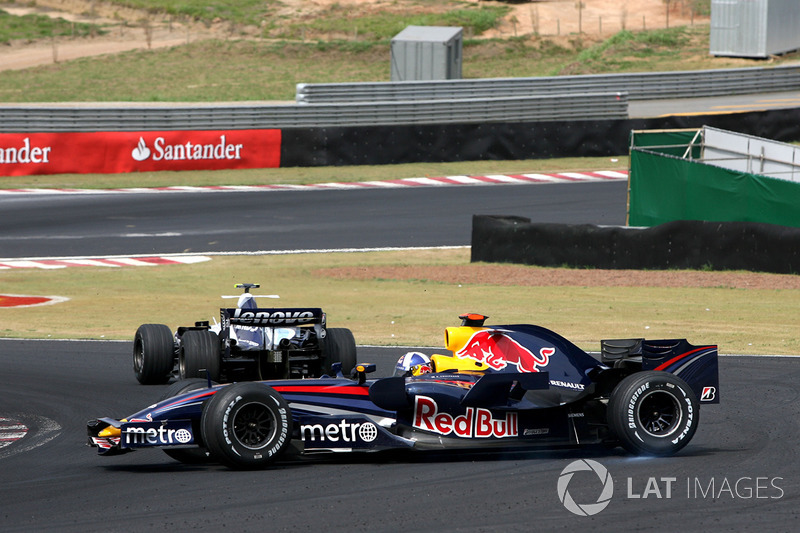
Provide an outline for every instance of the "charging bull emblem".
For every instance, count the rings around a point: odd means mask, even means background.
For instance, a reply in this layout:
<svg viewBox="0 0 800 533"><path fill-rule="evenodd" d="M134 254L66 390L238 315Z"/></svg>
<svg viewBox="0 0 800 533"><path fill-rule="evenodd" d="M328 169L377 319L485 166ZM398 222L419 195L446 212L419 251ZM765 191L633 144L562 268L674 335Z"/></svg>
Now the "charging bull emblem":
<svg viewBox="0 0 800 533"><path fill-rule="evenodd" d="M483 330L474 333L463 347L454 353L458 357L468 359L483 363L495 370L501 370L510 365L516 366L519 372L539 372L540 367L546 367L550 358L555 352L555 348L549 347L540 348L538 356L501 331Z"/></svg>

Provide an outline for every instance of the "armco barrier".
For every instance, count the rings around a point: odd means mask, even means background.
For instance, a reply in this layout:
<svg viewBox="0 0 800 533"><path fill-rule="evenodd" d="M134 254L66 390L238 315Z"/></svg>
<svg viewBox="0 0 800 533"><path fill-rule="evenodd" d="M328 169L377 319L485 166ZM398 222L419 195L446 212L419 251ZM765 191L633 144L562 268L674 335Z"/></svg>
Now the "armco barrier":
<svg viewBox="0 0 800 533"><path fill-rule="evenodd" d="M563 266L614 269L685 269L744 270L779 273L800 273L800 229L761 223L680 221L666 223L651 228L609 227L590 225L579 225L531 223L528 218L475 215L473 219L471 253L471 261L518 263L543 266Z"/></svg>
<svg viewBox="0 0 800 533"><path fill-rule="evenodd" d="M239 105L146 106L93 107L76 104L69 106L0 106L0 133L45 132L135 131L257 129L427 124L518 122L547 120L608 119L628 118L626 94L593 92L560 96L518 96L448 100L377 103L326 104L311 106L287 105Z"/></svg>
<svg viewBox="0 0 800 533"><path fill-rule="evenodd" d="M597 92L627 92L629 100L648 100L678 98L690 98L784 91L800 89L800 64L767 68L724 69L666 72L514 78L470 79L397 82L374 82L317 84L301 83L296 86L296 102L309 104L359 102L426 100L462 98L481 98L501 96L522 96Z"/></svg>

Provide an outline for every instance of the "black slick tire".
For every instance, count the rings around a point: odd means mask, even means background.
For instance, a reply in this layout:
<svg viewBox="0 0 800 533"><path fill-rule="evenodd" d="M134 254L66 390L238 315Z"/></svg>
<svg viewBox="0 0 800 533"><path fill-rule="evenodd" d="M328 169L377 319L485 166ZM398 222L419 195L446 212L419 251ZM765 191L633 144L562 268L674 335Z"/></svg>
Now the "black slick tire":
<svg viewBox="0 0 800 533"><path fill-rule="evenodd" d="M330 373L331 365L338 362L342 363L342 373L346 376L350 374L357 361L357 352L355 340L351 330L344 328L328 328L326 331L326 336L322 344L322 349L324 360L324 371Z"/></svg>
<svg viewBox="0 0 800 533"><path fill-rule="evenodd" d="M137 379L143 385L164 384L168 382L172 376L172 372L174 365L174 340L172 332L166 325L158 324L143 324L136 331L133 348L133 369Z"/></svg>
<svg viewBox="0 0 800 533"><path fill-rule="evenodd" d="M607 408L607 420L611 430L626 450L635 454L642 455L668 456L676 453L689 443L697 428L699 421L699 405L695 394L685 381L671 373L660 371L646 371L636 373L626 377L613 390Z"/></svg>
<svg viewBox="0 0 800 533"><path fill-rule="evenodd" d="M219 340L217 334L209 330L186 330L181 337L181 348L179 358L179 375L182 380L188 379L209 377L213 381L220 381L221 356L219 346Z"/></svg>
<svg viewBox="0 0 800 533"><path fill-rule="evenodd" d="M286 450L290 443L292 432L292 422L290 408L280 394L270 387L260 383L250 382L241 382L224 387L211 398L204 407L201 422L202 439L213 459L235 469L259 469L267 467Z"/></svg>

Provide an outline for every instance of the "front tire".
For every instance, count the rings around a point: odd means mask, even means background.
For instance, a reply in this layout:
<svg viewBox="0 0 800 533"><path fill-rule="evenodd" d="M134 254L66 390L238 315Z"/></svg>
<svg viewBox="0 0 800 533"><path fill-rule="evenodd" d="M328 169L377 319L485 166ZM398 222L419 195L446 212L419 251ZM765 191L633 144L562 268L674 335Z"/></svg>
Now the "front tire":
<svg viewBox="0 0 800 533"><path fill-rule="evenodd" d="M291 442L292 422L290 408L282 396L270 387L263 384L251 382L242 382L225 387L215 394L204 407L201 422L202 439L213 458L232 468L241 469L256 469L265 468L284 452Z"/></svg>
<svg viewBox="0 0 800 533"><path fill-rule="evenodd" d="M647 371L633 374L623 379L615 388L608 403L607 416L609 427L625 449L635 454L665 456L674 454L687 445L695 433L699 420L699 408L696 396L685 381L671 373L660 371Z"/></svg>
<svg viewBox="0 0 800 533"><path fill-rule="evenodd" d="M212 381L220 381L221 358L218 335L211 330L186 330L181 337L181 348L179 360L179 373L181 379L199 378L206 377L206 371Z"/></svg>
<svg viewBox="0 0 800 533"><path fill-rule="evenodd" d="M143 324L137 329L134 340L133 353L133 369L137 379L142 385L161 384L167 383L172 376L172 372L174 365L174 338L172 332L165 324Z"/></svg>

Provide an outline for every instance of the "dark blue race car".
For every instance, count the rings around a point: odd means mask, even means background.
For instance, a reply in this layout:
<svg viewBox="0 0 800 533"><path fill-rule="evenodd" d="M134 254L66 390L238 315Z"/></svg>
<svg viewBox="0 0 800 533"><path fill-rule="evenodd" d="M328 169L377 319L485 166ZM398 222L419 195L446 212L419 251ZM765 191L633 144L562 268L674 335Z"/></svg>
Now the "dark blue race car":
<svg viewBox="0 0 800 533"><path fill-rule="evenodd" d="M88 422L89 443L103 455L114 455L142 448L161 448L172 457L187 464L212 459L234 468L264 468L289 450L300 453L373 451L392 449L530 449L601 444L620 445L634 454L671 455L688 445L698 426L700 404L719 402L717 346L693 346L683 339L650 341L642 339L603 341L599 360L556 333L537 325L484 325L486 316L462 315L462 326L445 329L445 345L449 353L428 357L413 352L400 359L401 375L377 379L366 379L376 365L358 364L349 378L341 375L313 379L260 381L218 385L200 378L173 383L161 401L123 419L101 418Z"/></svg>

